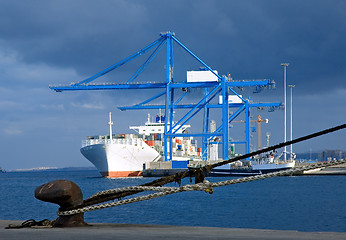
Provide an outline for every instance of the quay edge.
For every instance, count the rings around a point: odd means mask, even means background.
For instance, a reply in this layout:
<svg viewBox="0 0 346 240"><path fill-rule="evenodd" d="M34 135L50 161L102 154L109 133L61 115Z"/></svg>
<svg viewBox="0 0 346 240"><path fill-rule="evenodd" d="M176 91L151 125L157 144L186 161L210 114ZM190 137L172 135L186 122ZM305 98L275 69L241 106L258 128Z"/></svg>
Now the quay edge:
<svg viewBox="0 0 346 240"><path fill-rule="evenodd" d="M95 223L88 227L60 228L34 228L12 229L4 229L9 224L20 224L20 221L0 220L0 239L19 239L24 238L28 240L41 239L48 239L53 240L74 238L87 240L96 239L102 240L107 239L139 239L143 240L168 239L197 239L201 240L206 239L240 239L244 240L263 239L304 240L308 239L313 240L332 239L337 240L346 239L346 232L303 232L288 230L249 229L229 228L205 227L168 226L162 225L145 225L123 224L111 224Z"/></svg>

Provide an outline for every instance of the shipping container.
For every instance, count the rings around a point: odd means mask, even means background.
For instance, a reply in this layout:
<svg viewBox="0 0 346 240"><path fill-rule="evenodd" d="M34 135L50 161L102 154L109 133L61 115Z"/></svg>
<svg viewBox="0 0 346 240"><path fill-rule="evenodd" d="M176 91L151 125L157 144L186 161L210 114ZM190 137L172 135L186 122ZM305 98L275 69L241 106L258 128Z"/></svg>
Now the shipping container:
<svg viewBox="0 0 346 240"><path fill-rule="evenodd" d="M189 162L188 160L184 161L172 161L172 168L175 169L181 168L186 169Z"/></svg>

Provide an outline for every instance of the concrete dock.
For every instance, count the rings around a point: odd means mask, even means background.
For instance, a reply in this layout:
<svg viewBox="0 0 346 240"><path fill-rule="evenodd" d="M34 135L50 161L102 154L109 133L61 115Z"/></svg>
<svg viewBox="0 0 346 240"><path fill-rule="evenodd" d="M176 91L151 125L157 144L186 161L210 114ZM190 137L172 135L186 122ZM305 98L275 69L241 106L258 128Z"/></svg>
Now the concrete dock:
<svg viewBox="0 0 346 240"><path fill-rule="evenodd" d="M306 171L300 175L346 175L346 164L339 164L341 165L330 166L330 167L318 169L314 170ZM312 165L314 163L296 163L296 167L300 167ZM298 175L300 174L296 174Z"/></svg>
<svg viewBox="0 0 346 240"><path fill-rule="evenodd" d="M269 239L296 240L330 239L337 240L346 239L346 233L332 232L309 232L289 231L273 230L251 229L222 228L208 227L195 227L173 226L151 225L117 224L103 224L97 223L87 227L65 228L44 228L40 227L34 228L10 229L4 229L10 224L15 224L20 225L22 221L16 221L0 220L0 239L12 240L13 239L27 239L25 240L44 239L54 240L67 239L99 240L110 239L114 240L121 239L139 239L143 240L166 239L196 239L200 240L207 239L236 239L248 240L252 239L261 240Z"/></svg>

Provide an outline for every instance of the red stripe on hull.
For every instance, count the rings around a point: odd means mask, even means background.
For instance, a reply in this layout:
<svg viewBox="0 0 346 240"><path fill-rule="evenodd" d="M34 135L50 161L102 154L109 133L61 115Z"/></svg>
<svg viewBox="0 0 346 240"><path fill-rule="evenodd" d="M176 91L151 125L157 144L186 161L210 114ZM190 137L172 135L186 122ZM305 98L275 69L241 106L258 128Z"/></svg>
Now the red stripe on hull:
<svg viewBox="0 0 346 240"><path fill-rule="evenodd" d="M140 171L113 171L109 172L101 172L101 175L104 177L114 178L131 177L136 177L141 176L142 172Z"/></svg>

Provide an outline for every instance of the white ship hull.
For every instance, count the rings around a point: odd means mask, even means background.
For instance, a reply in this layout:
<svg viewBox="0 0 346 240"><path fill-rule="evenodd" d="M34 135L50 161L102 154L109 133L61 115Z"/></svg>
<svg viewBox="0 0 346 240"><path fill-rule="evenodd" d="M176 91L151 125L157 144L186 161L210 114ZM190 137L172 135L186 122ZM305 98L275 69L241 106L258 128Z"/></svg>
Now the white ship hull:
<svg viewBox="0 0 346 240"><path fill-rule="evenodd" d="M267 173L274 172L291 169L295 166L295 162L293 159L293 161L277 163L270 163L254 164L250 167L233 167L229 164L212 169L208 176L248 176L259 175Z"/></svg>
<svg viewBox="0 0 346 240"><path fill-rule="evenodd" d="M271 163L257 164L253 164L252 167L253 170L267 171L274 170L272 171L277 171L286 169L290 169L294 167L295 165L295 161L288 161L290 162L285 162Z"/></svg>
<svg viewBox="0 0 346 240"><path fill-rule="evenodd" d="M154 149L150 147L141 139L115 139L111 141L109 140L103 140L104 143L98 144L97 143L84 146L80 150L83 155L98 169L102 176L107 177L128 177L139 176L143 168L143 164L146 162L156 160L161 157L159 153Z"/></svg>

